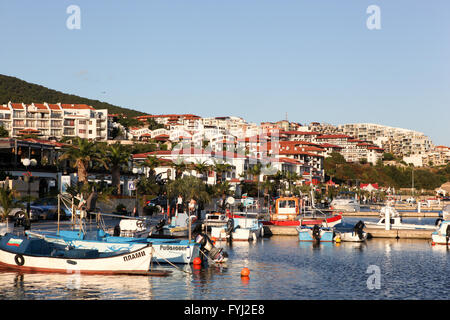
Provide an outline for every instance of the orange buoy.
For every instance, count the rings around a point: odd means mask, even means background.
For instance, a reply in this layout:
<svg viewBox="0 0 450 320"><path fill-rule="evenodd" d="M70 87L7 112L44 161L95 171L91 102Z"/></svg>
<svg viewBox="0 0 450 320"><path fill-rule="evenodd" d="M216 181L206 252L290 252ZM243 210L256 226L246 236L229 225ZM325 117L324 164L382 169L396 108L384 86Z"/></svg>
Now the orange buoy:
<svg viewBox="0 0 450 320"><path fill-rule="evenodd" d="M194 257L193 264L199 266L197 265L201 265L202 262L200 257L196 257L195 259Z"/></svg>
<svg viewBox="0 0 450 320"><path fill-rule="evenodd" d="M250 270L246 267L244 267L241 271L241 277L248 277L250 273Z"/></svg>

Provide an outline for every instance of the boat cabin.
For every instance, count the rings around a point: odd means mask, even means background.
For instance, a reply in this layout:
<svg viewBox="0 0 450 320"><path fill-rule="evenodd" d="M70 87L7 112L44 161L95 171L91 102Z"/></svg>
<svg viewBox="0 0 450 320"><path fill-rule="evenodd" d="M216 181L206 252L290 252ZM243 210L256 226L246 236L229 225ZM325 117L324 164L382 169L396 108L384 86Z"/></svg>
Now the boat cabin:
<svg viewBox="0 0 450 320"><path fill-rule="evenodd" d="M288 220L292 221L298 216L300 212L299 205L299 199L296 197L281 197L276 200L275 207L275 212L271 216L271 220L277 221L284 220Z"/></svg>

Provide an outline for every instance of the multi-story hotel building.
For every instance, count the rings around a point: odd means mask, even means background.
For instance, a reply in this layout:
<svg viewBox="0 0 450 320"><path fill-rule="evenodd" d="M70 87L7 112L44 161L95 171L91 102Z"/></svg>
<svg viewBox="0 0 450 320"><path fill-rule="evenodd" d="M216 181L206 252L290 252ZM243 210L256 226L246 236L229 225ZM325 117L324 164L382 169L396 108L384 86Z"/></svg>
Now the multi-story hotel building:
<svg viewBox="0 0 450 320"><path fill-rule="evenodd" d="M389 152L401 156L427 153L433 149L433 145L431 139L424 135L423 133L408 129L398 128L375 124L365 123L359 123L357 124L347 124L338 126L339 131L344 134L349 135L357 139L366 141L370 141Z"/></svg>
<svg viewBox="0 0 450 320"><path fill-rule="evenodd" d="M83 104L65 104L33 103L29 104L9 102L7 105L0 105L0 125L9 131L9 136L14 138L28 134L34 134L44 139L67 137L78 137L95 140L108 140L108 109L96 109L91 106Z"/></svg>

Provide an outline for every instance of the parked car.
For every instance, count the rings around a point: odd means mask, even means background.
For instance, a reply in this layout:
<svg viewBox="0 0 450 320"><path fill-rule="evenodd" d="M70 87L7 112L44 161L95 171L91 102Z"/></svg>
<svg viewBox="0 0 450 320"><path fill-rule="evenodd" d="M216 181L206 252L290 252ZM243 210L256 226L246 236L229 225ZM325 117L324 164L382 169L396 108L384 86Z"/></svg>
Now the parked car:
<svg viewBox="0 0 450 320"><path fill-rule="evenodd" d="M58 209L58 201L56 197L49 197L45 198L41 198L36 200L32 202L32 206L33 206L42 210L41 219L45 220L54 219L52 220L57 219ZM71 217L71 211L67 208L61 203L60 209L61 211L61 217L62 219Z"/></svg>
<svg viewBox="0 0 450 320"><path fill-rule="evenodd" d="M10 211L9 217L10 217L14 220L22 219L25 217L26 211L27 209L25 204L25 206L21 205L17 202L16 201L17 206ZM35 221L39 220L39 219L43 213L43 210L39 208L34 206L30 206L30 219L31 221Z"/></svg>

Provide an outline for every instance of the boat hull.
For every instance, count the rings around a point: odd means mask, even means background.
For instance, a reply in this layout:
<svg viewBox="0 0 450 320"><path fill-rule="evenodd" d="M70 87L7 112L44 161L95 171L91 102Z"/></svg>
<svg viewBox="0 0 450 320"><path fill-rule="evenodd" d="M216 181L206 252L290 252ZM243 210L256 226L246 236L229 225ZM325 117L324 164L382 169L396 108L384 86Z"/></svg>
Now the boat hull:
<svg viewBox="0 0 450 320"><path fill-rule="evenodd" d="M144 273L149 271L150 264L152 256L152 247L148 245L138 250L104 257L99 257L73 258L69 256L52 256L53 252L49 255L41 255L25 253L20 250L20 245L13 245L7 249L8 244L0 248L0 265L7 268L29 272L73 273L88 274L113 274L136 273ZM12 237L13 240L18 240Z"/></svg>
<svg viewBox="0 0 450 320"><path fill-rule="evenodd" d="M312 230L313 229L307 228L300 228L299 227L298 232L299 241L314 242L318 241L313 237ZM333 242L334 240L334 231L330 230L320 230L320 237L319 241L322 242Z"/></svg>
<svg viewBox="0 0 450 320"><path fill-rule="evenodd" d="M341 232L336 236L335 241L337 238L341 241L346 242L363 242L367 240L367 233L365 232L362 233L362 240L357 233L353 232Z"/></svg>
<svg viewBox="0 0 450 320"><path fill-rule="evenodd" d="M342 221L342 215L333 215L335 216L324 218L319 218L305 217L300 220L279 220L261 221L265 225L288 226L292 227L307 226L320 225L324 227L333 227L338 224Z"/></svg>
<svg viewBox="0 0 450 320"><path fill-rule="evenodd" d="M78 249L86 249L97 250L105 253L127 251L133 251L141 249L151 244L153 250L153 262L166 263L187 264L192 263L195 258L200 256L199 245L195 243L184 240L158 239L144 238L113 237L111 236L105 237L103 241L89 240L69 239L56 236L46 235L33 232L27 232L30 236L43 239L49 242L66 246L68 245Z"/></svg>

